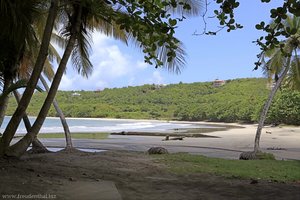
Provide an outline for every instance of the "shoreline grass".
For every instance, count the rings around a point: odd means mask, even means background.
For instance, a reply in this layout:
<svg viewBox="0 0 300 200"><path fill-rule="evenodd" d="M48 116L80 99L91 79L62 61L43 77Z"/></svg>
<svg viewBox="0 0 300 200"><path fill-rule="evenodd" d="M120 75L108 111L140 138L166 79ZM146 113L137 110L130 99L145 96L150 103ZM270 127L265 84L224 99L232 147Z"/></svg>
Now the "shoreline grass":
<svg viewBox="0 0 300 200"><path fill-rule="evenodd" d="M107 139L110 134L111 133L101 132L88 132L84 133L71 133L72 140L73 139ZM65 137L64 133L42 133L38 135L38 138L48 139L55 138L65 138Z"/></svg>
<svg viewBox="0 0 300 200"><path fill-rule="evenodd" d="M296 160L291 161L269 160L230 160L218 158L211 158L203 156L197 155L192 155L185 153L175 153L177 154L159 155L156 158L167 165L169 169L173 172L177 174L183 174L206 173L218 175L230 178L250 179L271 181L278 182L294 182L300 180L300 161Z"/></svg>

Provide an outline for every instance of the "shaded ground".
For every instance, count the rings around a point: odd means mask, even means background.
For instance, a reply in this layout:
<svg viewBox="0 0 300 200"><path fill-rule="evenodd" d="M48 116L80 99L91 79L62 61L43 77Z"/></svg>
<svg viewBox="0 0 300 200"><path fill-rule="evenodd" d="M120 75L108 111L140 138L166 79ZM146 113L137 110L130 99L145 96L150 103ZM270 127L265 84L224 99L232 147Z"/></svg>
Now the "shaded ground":
<svg viewBox="0 0 300 200"><path fill-rule="evenodd" d="M166 200L203 199L300 199L300 183L272 183L260 181L256 184L250 184L251 180L230 179L212 175L204 174L200 174L178 175L171 173L165 165L153 157L142 153L123 151L109 151L102 153L86 153L82 152L68 153L64 152L35 155L26 155L20 160L0 160L0 199L3 194L51 194L56 196L56 199L73 199L85 193L85 199L104 199L105 194L96 196L87 194L94 194L95 184L99 183L100 188L102 181L110 181L114 183L122 199L127 200L141 199L145 200L152 199L158 200L162 199ZM75 189L78 185L82 185L81 190ZM74 190L70 190L70 184L74 186ZM66 194L73 193L72 197Z"/></svg>

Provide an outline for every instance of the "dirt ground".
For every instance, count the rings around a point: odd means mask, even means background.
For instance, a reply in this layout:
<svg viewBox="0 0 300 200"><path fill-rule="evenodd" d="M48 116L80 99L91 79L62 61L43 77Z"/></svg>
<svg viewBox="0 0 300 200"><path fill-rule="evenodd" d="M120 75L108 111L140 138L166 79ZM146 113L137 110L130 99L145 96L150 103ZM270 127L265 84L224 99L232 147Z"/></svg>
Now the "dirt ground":
<svg viewBox="0 0 300 200"><path fill-rule="evenodd" d="M89 187L89 183L95 183L103 181L112 181L115 185L122 199L127 200L174 200L225 199L295 199L300 200L300 183L273 183L261 181L255 184L251 184L251 180L230 179L218 176L206 174L200 174L178 175L171 173L166 166L158 161L153 157L143 153L124 151L110 151L98 153L91 153L79 152L68 153L63 152L33 155L25 155L19 160L14 160L0 159L0 198L7 194L50 194L55 195L55 199L66 199L66 191L70 190L65 187L71 183L78 184L83 183L82 190L74 189L73 193L76 197L80 191L88 194L96 188ZM94 196L90 195L85 199L104 199L100 196Z"/></svg>

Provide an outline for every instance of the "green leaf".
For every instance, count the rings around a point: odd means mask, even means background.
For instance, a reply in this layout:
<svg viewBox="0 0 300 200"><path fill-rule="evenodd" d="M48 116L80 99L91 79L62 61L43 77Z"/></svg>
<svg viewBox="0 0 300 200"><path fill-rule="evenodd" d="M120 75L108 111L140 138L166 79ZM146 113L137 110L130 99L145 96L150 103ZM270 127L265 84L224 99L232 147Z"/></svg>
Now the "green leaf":
<svg viewBox="0 0 300 200"><path fill-rule="evenodd" d="M175 26L177 24L177 20L175 19L169 19L169 23L171 26Z"/></svg>

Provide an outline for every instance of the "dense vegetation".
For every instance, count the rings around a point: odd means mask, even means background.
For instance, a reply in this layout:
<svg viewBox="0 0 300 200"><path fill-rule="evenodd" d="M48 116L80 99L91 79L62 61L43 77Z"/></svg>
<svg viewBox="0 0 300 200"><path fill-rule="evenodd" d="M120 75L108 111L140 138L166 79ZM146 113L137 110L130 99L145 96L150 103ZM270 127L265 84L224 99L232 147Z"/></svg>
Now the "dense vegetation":
<svg viewBox="0 0 300 200"><path fill-rule="evenodd" d="M169 119L182 120L201 121L199 120L230 122L245 122L249 123L258 121L259 114L262 106L269 93L266 79L258 78L253 78L249 79L226 80L226 84L220 87L213 87L213 82L196 83L184 84L186 83L173 84L164 86L150 85L109 89L105 89L102 91L58 91L57 98L60 106L67 117L90 117L113 118L158 119ZM273 104L267 122L272 123L299 124L300 104L300 93L281 90L278 94ZM28 110L28 115L37 115L46 93L36 92ZM17 104L11 98L8 114L12 114ZM57 116L53 107L50 111L49 116ZM74 95L76 93L80 94L80 96Z"/></svg>

